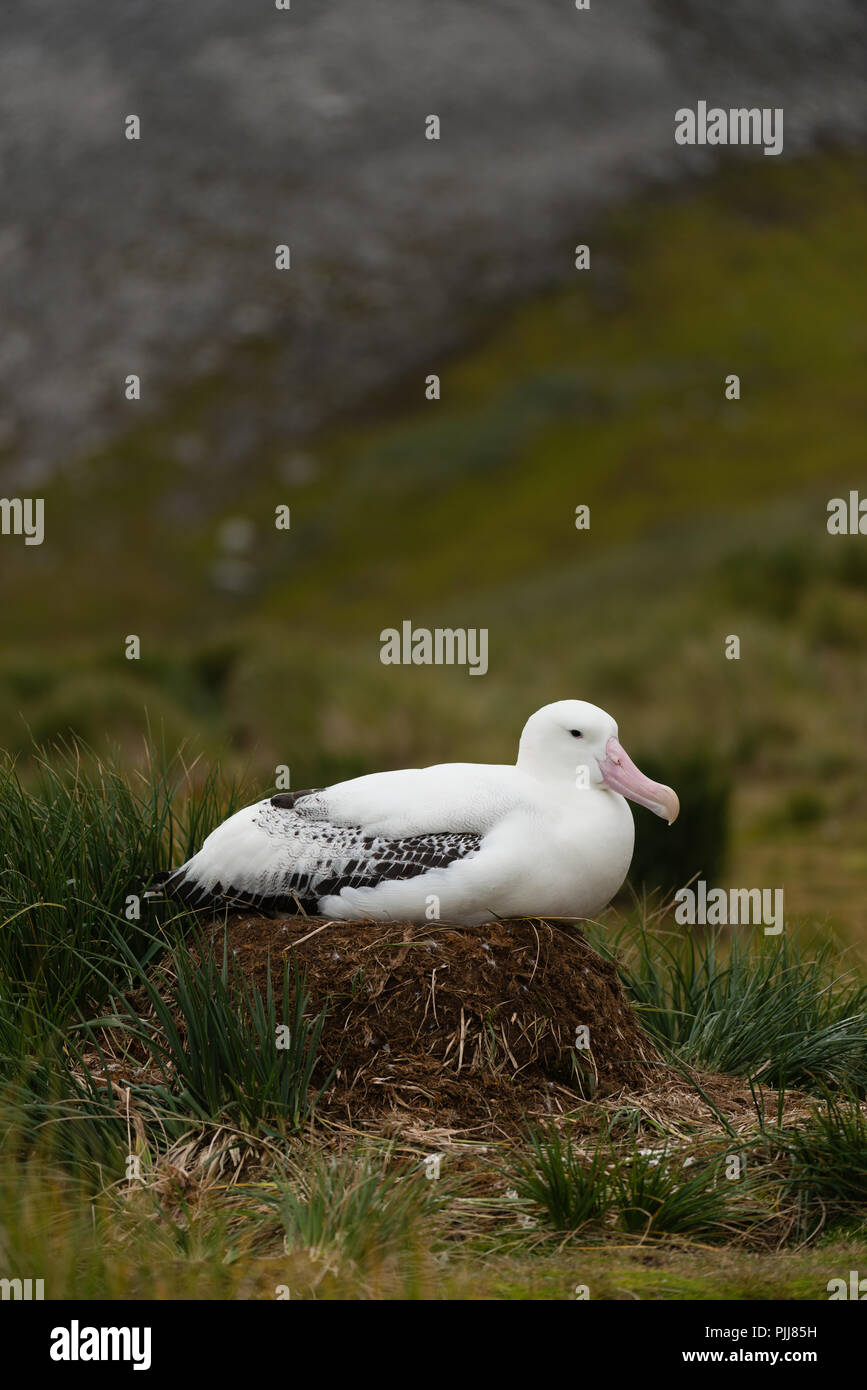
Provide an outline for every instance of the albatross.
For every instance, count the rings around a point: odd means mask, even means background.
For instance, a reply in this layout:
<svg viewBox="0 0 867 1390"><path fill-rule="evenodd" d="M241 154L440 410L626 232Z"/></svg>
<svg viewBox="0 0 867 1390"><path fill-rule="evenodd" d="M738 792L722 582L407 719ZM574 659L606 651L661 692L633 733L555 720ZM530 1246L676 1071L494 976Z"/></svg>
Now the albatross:
<svg viewBox="0 0 867 1390"><path fill-rule="evenodd" d="M305 912L334 919L440 921L477 925L494 917L551 916L575 920L597 915L625 881L634 848L634 823L626 797L673 824L680 809L675 791L644 776L619 743L617 722L602 709L583 701L563 700L538 709L523 726L515 765L452 763L364 775L324 788L277 794L240 810L215 829L192 858L175 870L158 876L156 895L176 898L193 907L245 906L268 914Z"/></svg>

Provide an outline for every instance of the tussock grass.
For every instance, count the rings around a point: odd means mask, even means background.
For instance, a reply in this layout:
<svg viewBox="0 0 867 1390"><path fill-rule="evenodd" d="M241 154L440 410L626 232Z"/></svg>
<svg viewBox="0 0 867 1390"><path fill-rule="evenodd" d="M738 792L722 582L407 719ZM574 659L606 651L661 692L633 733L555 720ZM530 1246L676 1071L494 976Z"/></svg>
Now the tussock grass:
<svg viewBox="0 0 867 1390"><path fill-rule="evenodd" d="M745 1204L743 1183L739 1190L724 1179L725 1153L716 1148L712 1154L665 1143L652 1149L614 1144L610 1127L585 1146L563 1136L555 1126L528 1131L526 1149L513 1157L509 1171L517 1196L535 1206L554 1230L572 1232L614 1224L632 1235L647 1237L672 1235L721 1240L756 1220L759 1212Z"/></svg>
<svg viewBox="0 0 867 1390"><path fill-rule="evenodd" d="M514 1155L509 1172L517 1197L541 1207L554 1230L574 1231L591 1222L601 1220L609 1208L610 1196L606 1169L610 1154L603 1140L597 1141L586 1155L562 1137L558 1129L552 1125L546 1130L530 1129L526 1151Z"/></svg>
<svg viewBox="0 0 867 1390"><path fill-rule="evenodd" d="M777 1189L774 1195L789 1213L790 1231L794 1238L804 1241L814 1240L821 1232L837 1229L863 1229L867 1207L867 1111L855 1097L827 1095L824 1105L814 1109L807 1124L799 1128L771 1127L755 1140L753 1152L758 1161L768 1165L762 1177Z"/></svg>
<svg viewBox="0 0 867 1390"><path fill-rule="evenodd" d="M791 936L747 938L739 933L650 930L641 922L621 930L617 943L625 952L620 971L646 1031L687 1063L763 1081L776 1087L815 1090L846 1085L863 1093L867 1085L867 987L854 968L844 967L831 942L821 943L810 952Z"/></svg>
<svg viewBox="0 0 867 1390"><path fill-rule="evenodd" d="M318 1247L284 1246L284 1229L277 1204L264 1203L256 1186L229 1194L213 1188L201 1196L135 1186L127 1192L108 1191L98 1195L63 1172L38 1159L30 1164L0 1167L0 1266L8 1277L45 1277L48 1299L274 1299L286 1288L293 1299L573 1299L578 1285L587 1285L592 1299L671 1298L682 1299L825 1298L827 1280L863 1266L866 1243L852 1235L839 1235L780 1255L776 1248L752 1249L677 1239L652 1241L618 1233L613 1244L585 1237L540 1239L537 1232L502 1226L496 1235L461 1209L463 1238L456 1238L443 1213L426 1216L426 1229L396 1224L394 1246L323 1240Z"/></svg>
<svg viewBox="0 0 867 1390"><path fill-rule="evenodd" d="M185 765L181 754L171 759L153 738L146 742L147 759L144 771L130 778L119 759L102 759L78 741L59 744L51 750L35 750L27 769L7 758L0 769L0 923L0 973L5 983L4 998L20 998L24 1005L33 990L38 991L40 1016L61 1020L90 998L105 995L107 963L124 970L111 948L118 924L131 951L141 961L152 956L157 946L146 926L148 909L141 894L156 868L193 853L208 833L243 801L237 783L223 785L218 772Z"/></svg>
<svg viewBox="0 0 867 1390"><path fill-rule="evenodd" d="M312 1018L304 978L293 961L283 960L276 989L269 964L265 993L248 983L224 940L222 964L207 948L204 938L194 929L189 944L172 949L152 973L131 961L150 1015L142 1021L127 1008L88 1025L88 1035L94 1038L96 1026L108 1026L141 1043L148 1064L159 1073L172 1109L205 1120L224 1120L252 1132L275 1125L297 1131L308 1123L316 1102L313 1080L327 1005ZM319 1092L330 1083L333 1067L322 1079Z"/></svg>
<svg viewBox="0 0 867 1390"><path fill-rule="evenodd" d="M619 1224L628 1232L638 1235L684 1235L689 1237L720 1240L746 1222L741 1202L736 1206L723 1173L724 1154L711 1161L665 1148L656 1151L636 1149L612 1169L612 1200ZM697 1165L692 1169L686 1167L687 1162Z"/></svg>
<svg viewBox="0 0 867 1390"><path fill-rule="evenodd" d="M427 1225L453 1195L451 1184L427 1179L419 1161L396 1160L390 1146L378 1153L362 1150L346 1154L308 1152L303 1163L296 1162L286 1175L258 1195L263 1208L276 1214L287 1253L302 1251L317 1259L337 1256L362 1266L373 1260L383 1260L412 1245L424 1243Z"/></svg>

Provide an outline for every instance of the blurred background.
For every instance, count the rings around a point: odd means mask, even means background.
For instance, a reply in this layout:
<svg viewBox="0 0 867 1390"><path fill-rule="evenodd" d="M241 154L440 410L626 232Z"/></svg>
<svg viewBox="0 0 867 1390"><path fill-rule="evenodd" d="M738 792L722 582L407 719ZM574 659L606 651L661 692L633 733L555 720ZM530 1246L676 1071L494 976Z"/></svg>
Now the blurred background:
<svg viewBox="0 0 867 1390"><path fill-rule="evenodd" d="M542 703L574 695L608 708L635 760L682 791L685 812L673 833L641 813L634 883L673 887L697 871L717 883L785 888L787 914L867 942L867 537L829 537L827 500L867 486L865 462L867 15L855 0L618 4L578 12L566 1L294 0L290 11L218 1L5 0L0 17L0 493L46 498L45 544L0 536L0 745L18 755L71 733L140 766L147 727L267 789L284 763L296 788L380 768L454 759L512 761L523 720ZM674 111L698 103L785 108L784 153L676 146ZM490 670L381 665L379 631L408 619L418 626L487 627ZM588 243L591 270L574 269L574 245ZM277 244L291 246L291 271L274 269ZM724 399L727 374L741 376L741 400ZM425 400L427 374L441 376L441 400ZM125 379L141 376L142 400L125 400ZM123 138L127 115L140 116L141 140ZM141 660L125 659L126 635L141 637ZM590 531L574 529L577 505L591 507ZM440 116L441 140L424 139L427 115ZM725 660L727 635L741 637L741 660ZM291 530L274 529L278 505L291 507Z"/></svg>

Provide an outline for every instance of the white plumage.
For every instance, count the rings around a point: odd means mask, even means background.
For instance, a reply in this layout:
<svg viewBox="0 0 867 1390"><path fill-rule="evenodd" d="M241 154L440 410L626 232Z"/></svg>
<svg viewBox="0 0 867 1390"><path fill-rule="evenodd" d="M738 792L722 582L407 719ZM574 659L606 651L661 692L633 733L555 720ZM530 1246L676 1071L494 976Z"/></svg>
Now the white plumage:
<svg viewBox="0 0 867 1390"><path fill-rule="evenodd" d="M266 911L305 911L343 919L438 920L474 924L496 917L529 915L583 918L599 913L623 883L632 857L635 827L624 795L649 807L672 823L679 809L675 792L644 777L619 745L615 720L594 705L563 700L537 711L524 726L516 765L458 763L372 774L319 790L279 795L244 808L217 828L188 862L164 878L160 891L197 905L240 903Z"/></svg>

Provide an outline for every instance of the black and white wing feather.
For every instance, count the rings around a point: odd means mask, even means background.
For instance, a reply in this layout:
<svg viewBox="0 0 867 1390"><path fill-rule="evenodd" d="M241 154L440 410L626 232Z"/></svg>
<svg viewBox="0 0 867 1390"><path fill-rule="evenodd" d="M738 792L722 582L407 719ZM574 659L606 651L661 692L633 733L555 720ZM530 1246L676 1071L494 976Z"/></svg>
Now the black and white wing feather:
<svg viewBox="0 0 867 1390"><path fill-rule="evenodd" d="M319 791L280 794L237 813L210 835L200 851L183 866L162 878L160 892L197 908L218 905L246 906L261 912L305 912L316 914L322 899L348 889L374 888L389 880L412 879L476 855L483 835L463 830L396 836L369 833L363 826L339 825L323 818ZM305 797L311 813L305 814Z"/></svg>

